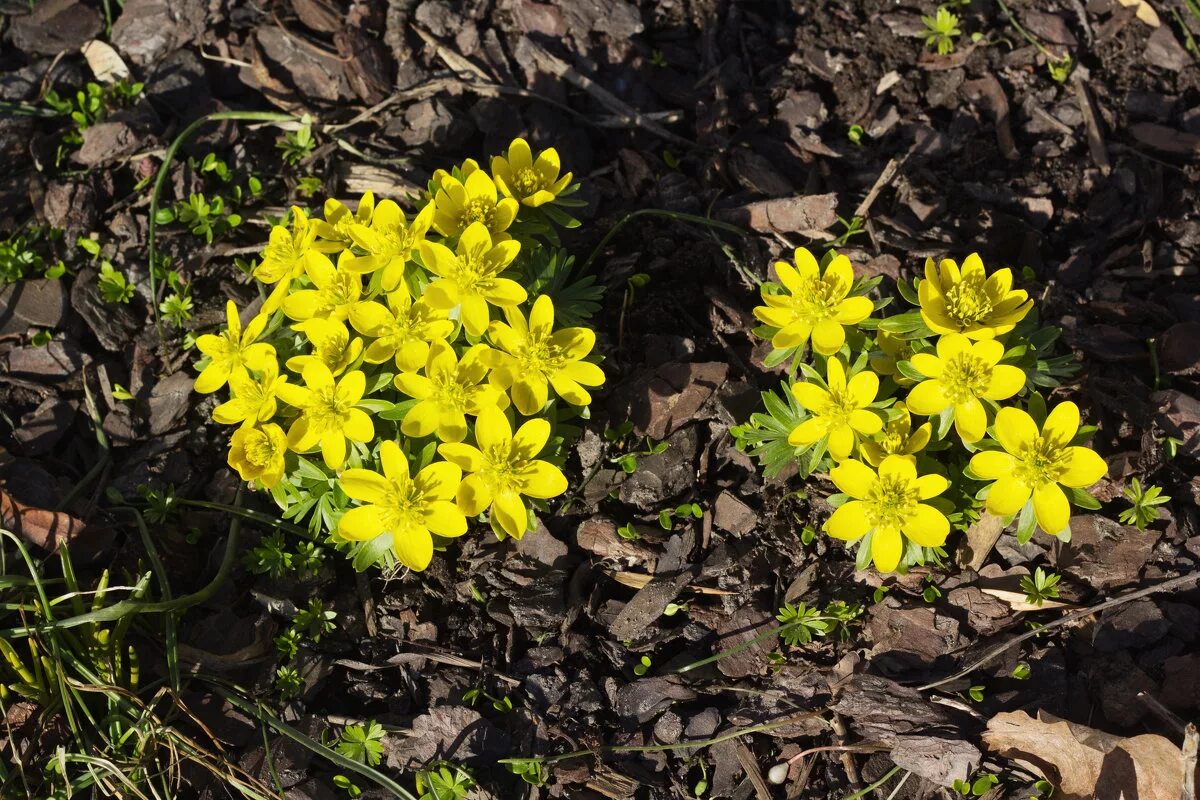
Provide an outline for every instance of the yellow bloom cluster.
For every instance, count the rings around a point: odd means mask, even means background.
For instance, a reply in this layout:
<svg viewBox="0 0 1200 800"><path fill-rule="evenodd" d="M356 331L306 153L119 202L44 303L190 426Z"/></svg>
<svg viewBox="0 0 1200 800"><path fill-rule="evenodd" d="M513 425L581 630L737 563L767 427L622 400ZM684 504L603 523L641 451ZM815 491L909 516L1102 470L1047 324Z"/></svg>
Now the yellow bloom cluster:
<svg viewBox="0 0 1200 800"><path fill-rule="evenodd" d="M488 512L496 534L520 538L531 526L529 498L544 500L563 494L568 485L560 469L542 456L565 409L586 407L606 376L591 358L597 337L589 327L555 327L555 305L548 294L533 298L519 279L521 259L539 251L547 220L562 220L546 209L576 189L553 147L535 156L524 139L515 139L487 172L470 160L451 171L437 170L423 205L410 217L397 202L365 195L354 210L333 199L325 202L323 220L293 207L289 225L275 225L252 276L269 288L260 310L243 327L236 304L229 300L225 330L195 340L202 355L195 391L209 394L228 386L229 398L214 409L213 420L235 427L227 460L245 481L269 489L280 506L315 505L304 475L320 474L339 491L322 495L324 517L342 541L373 542L386 536L397 561L416 571L430 564L437 537L452 538L467 532L467 519Z"/></svg>
<svg viewBox="0 0 1200 800"><path fill-rule="evenodd" d="M765 285L755 316L766 325L755 332L770 340L775 351L766 363L779 364L790 358L805 378L788 386L797 410L787 441L806 475L823 465L845 498L824 526L830 536L860 543L859 566L872 562L883 573L924 562L930 550L944 546L954 518L964 519L966 509L938 497L965 478L993 481L980 492L988 511L1010 520L1020 512L1019 536L1037 526L1053 536L1069 533L1070 501L1064 486L1079 500L1079 492L1103 477L1107 465L1094 451L1075 444L1080 427L1078 408L1067 401L1050 410L1032 385L1056 385L1028 332L1018 328L1034 306L1024 290L1014 289L1011 269L1000 269L988 275L979 256L972 253L960 266L950 259L926 263L924 279L904 295L919 307L910 312L874 320L869 316L888 302L875 303L864 295L879 282L857 280L848 258L831 251L821 260L802 247L794 251L794 266L780 261L773 266L779 283ZM1025 393L1030 410L1045 421L1039 425L1029 411L1000 404ZM801 361L808 344L813 352L814 365ZM975 490L955 493L969 501ZM913 416L927 418L914 427ZM946 437L952 428L958 442Z"/></svg>

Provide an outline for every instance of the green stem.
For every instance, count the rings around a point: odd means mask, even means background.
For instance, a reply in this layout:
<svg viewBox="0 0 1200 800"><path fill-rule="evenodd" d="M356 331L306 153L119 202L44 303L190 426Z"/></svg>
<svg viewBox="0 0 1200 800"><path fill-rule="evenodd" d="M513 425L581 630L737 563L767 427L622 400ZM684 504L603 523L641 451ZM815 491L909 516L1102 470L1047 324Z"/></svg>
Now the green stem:
<svg viewBox="0 0 1200 800"><path fill-rule="evenodd" d="M147 250L150 270L151 310L155 325L161 338L162 332L158 309L159 295L156 272L156 220L159 198L176 154L181 145L201 127L209 122L226 120L272 122L297 121L294 115L277 112L262 112L228 111L209 114L194 121L180 132L167 149L151 190L147 239Z"/></svg>
<svg viewBox="0 0 1200 800"><path fill-rule="evenodd" d="M181 611L209 600L223 584L231 572L235 561L240 539L241 516L233 515L230 525L224 555L217 572L209 583L195 592L172 599L152 602L126 599L104 608L45 624L5 630L0 630L0 636L7 638L74 627L99 622L111 622L133 614ZM241 500L240 488L234 504L239 504Z"/></svg>
<svg viewBox="0 0 1200 800"><path fill-rule="evenodd" d="M599 243L593 250L581 267L581 272L585 273L602 250L623 226L636 218L644 216L659 216L682 222L696 224L723 231L743 236L748 235L746 231L738 226L704 217L695 215L661 209L641 209L628 214L611 227Z"/></svg>
<svg viewBox="0 0 1200 800"><path fill-rule="evenodd" d="M242 517L260 524L273 527L309 540L313 539L312 535L304 528L290 524L270 515L250 509L232 506L227 504L205 501L179 498L175 498L175 504L223 512Z"/></svg>
<svg viewBox="0 0 1200 800"><path fill-rule="evenodd" d="M1049 61L1056 64L1060 59L1049 52L1042 43L1026 30L1017 20L1008 7L1004 0L997 0L998 4L1010 22L1019 33L1028 41L1039 50L1044 57Z"/></svg>
<svg viewBox="0 0 1200 800"><path fill-rule="evenodd" d="M679 674L685 673L716 662L741 652L767 639L803 624L818 621L835 621L839 618L824 616L804 617L803 622L799 621L790 622L772 627L753 638L701 660L693 662L675 670Z"/></svg>
<svg viewBox="0 0 1200 800"><path fill-rule="evenodd" d="M858 791L853 794L847 796L842 800L858 800L881 786L889 780L898 772L902 769L898 766L894 766L893 768L883 775L880 779Z"/></svg>

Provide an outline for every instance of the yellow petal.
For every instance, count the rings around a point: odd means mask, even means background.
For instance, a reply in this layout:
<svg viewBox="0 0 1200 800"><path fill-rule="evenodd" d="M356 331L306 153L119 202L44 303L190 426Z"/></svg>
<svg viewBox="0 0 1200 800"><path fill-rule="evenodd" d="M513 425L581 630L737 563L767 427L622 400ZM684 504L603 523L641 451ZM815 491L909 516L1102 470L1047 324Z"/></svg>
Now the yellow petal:
<svg viewBox="0 0 1200 800"><path fill-rule="evenodd" d="M965 352L969 352L971 348L971 342L966 336L956 333L950 333L940 337L936 345L937 356L944 362L951 360L955 356Z"/></svg>
<svg viewBox="0 0 1200 800"><path fill-rule="evenodd" d="M345 461L347 447L345 435L335 432L328 432L321 436L320 442L322 457L326 466L333 470L337 470Z"/></svg>
<svg viewBox="0 0 1200 800"><path fill-rule="evenodd" d="M869 405L875 400L879 386L879 379L876 374L868 370L863 370L852 377L847 384L847 392L857 406L861 408Z"/></svg>
<svg viewBox="0 0 1200 800"><path fill-rule="evenodd" d="M825 425L819 419L811 418L802 422L795 428L791 432L788 439L789 444L797 447L812 444L826 435Z"/></svg>
<svg viewBox="0 0 1200 800"><path fill-rule="evenodd" d="M430 502L422 511L423 520L431 532L443 537L453 538L463 535L467 530L467 524L463 513L454 503L443 500Z"/></svg>
<svg viewBox="0 0 1200 800"><path fill-rule="evenodd" d="M427 436L437 430L440 419L440 406L436 401L426 399L421 401L408 410L401 424L401 430L406 436L419 437Z"/></svg>
<svg viewBox="0 0 1200 800"><path fill-rule="evenodd" d="M837 307L835 320L842 325L856 325L868 317L874 309L874 304L869 298L860 296L844 299Z"/></svg>
<svg viewBox="0 0 1200 800"><path fill-rule="evenodd" d="M1038 438L1039 434L1038 428L1029 414L1022 410L1014 407L1004 407L999 410L995 421L994 428L997 439L1008 453L1015 455L1019 455L1023 446Z"/></svg>
<svg viewBox="0 0 1200 800"><path fill-rule="evenodd" d="M822 281L831 287L831 296L840 300L846 296L852 287L854 279L854 272L849 258L839 254L833 258L827 266Z"/></svg>
<svg viewBox="0 0 1200 800"><path fill-rule="evenodd" d="M869 435L879 432L883 427L883 423L878 415L867 410L861 409L857 409L851 412L849 419L849 423L850 427L860 434Z"/></svg>
<svg viewBox="0 0 1200 800"><path fill-rule="evenodd" d="M950 530L950 525L946 516L940 511L929 505L921 503L917 504L915 512L910 516L903 532L911 540L924 547L941 547L945 542Z"/></svg>
<svg viewBox="0 0 1200 800"><path fill-rule="evenodd" d="M832 392L843 392L847 389L845 369L839 359L832 358L827 361L827 369L826 382Z"/></svg>
<svg viewBox="0 0 1200 800"><path fill-rule="evenodd" d="M427 399L433 395L435 388L433 382L426 376L411 372L405 372L396 375L393 382L397 389L408 396L418 399Z"/></svg>
<svg viewBox="0 0 1200 800"><path fill-rule="evenodd" d="M1058 481L1064 485L1074 488L1085 488L1095 483L1107 473L1108 468L1104 459L1091 449L1078 446L1073 446L1066 449L1070 461L1066 472L1059 477Z"/></svg>
<svg viewBox="0 0 1200 800"><path fill-rule="evenodd" d="M1033 493L1034 509L1039 527L1048 534L1055 535L1068 526L1070 515L1070 507L1064 492L1056 483L1049 483L1035 489Z"/></svg>
<svg viewBox="0 0 1200 800"><path fill-rule="evenodd" d="M437 435L440 440L447 443L455 443L463 441L467 435L468 429L465 414L456 407L440 406L437 430Z"/></svg>
<svg viewBox="0 0 1200 800"><path fill-rule="evenodd" d="M937 378L942 374L943 368L943 363L940 358L931 353L916 353L911 356L910 361L913 365L915 369L928 378Z"/></svg>
<svg viewBox="0 0 1200 800"><path fill-rule="evenodd" d="M917 474L915 464L915 459L900 455L889 455L882 462L879 468L879 474L881 479L886 475L905 484L914 484L917 480Z"/></svg>
<svg viewBox="0 0 1200 800"><path fill-rule="evenodd" d="M945 477L937 474L929 474L917 478L915 482L917 487L919 499L928 499L941 494L949 487L950 483Z"/></svg>
<svg viewBox="0 0 1200 800"><path fill-rule="evenodd" d="M414 484L421 493L430 497L441 500L449 500L453 498L462 479L462 469L457 465L447 461L440 461L428 465L417 474Z"/></svg>
<svg viewBox="0 0 1200 800"><path fill-rule="evenodd" d="M846 459L830 470L830 477L839 490L855 498L864 499L878 480L876 473L860 461L852 459Z"/></svg>
<svg viewBox="0 0 1200 800"><path fill-rule="evenodd" d="M352 408L347 411L343 426L343 431L346 437L356 442L368 442L374 438L374 426L370 417L362 409Z"/></svg>
<svg viewBox="0 0 1200 800"><path fill-rule="evenodd" d="M934 379L930 379L921 382L910 391L906 398L905 402L909 410L913 413L925 416L934 416L951 405L951 401L942 390L940 382Z"/></svg>
<svg viewBox="0 0 1200 800"><path fill-rule="evenodd" d="M549 422L543 419L531 419L524 423L513 436L511 453L514 457L523 460L531 459L537 456L545 446L551 432L551 427Z"/></svg>
<svg viewBox="0 0 1200 800"><path fill-rule="evenodd" d="M511 395L513 403L522 415L529 416L536 414L543 408L548 399L548 384L542 373L528 372L518 377L511 388Z"/></svg>
<svg viewBox="0 0 1200 800"><path fill-rule="evenodd" d="M971 352L973 356L981 360L989 366L993 366L997 364L1003 356L1005 349L1001 343L991 338L990 340L978 341L973 344L971 348Z"/></svg>
<svg viewBox="0 0 1200 800"><path fill-rule="evenodd" d="M428 531L423 528L414 526L401 531L393 532L393 547L398 561L405 566L415 571L423 571L429 564L432 559L433 552L432 539Z"/></svg>
<svg viewBox="0 0 1200 800"><path fill-rule="evenodd" d="M808 341L812 331L812 327L808 322L797 321L793 323L787 324L772 337L771 343L774 348L783 350L802 346ZM769 320L763 319L769 324L774 324Z"/></svg>
<svg viewBox="0 0 1200 800"><path fill-rule="evenodd" d="M866 505L863 501L851 500L838 507L824 525L824 531L832 537L849 541L857 540L866 534L871 526L865 511Z"/></svg>
<svg viewBox="0 0 1200 800"><path fill-rule="evenodd" d="M955 430L964 442L973 443L981 440L986 432L987 422L987 417L985 409L978 399L972 398L955 406L954 413Z"/></svg>
<svg viewBox="0 0 1200 800"><path fill-rule="evenodd" d="M989 491L986 502L987 510L996 516L1006 516L1014 514L1022 508L1030 497L1031 490L1028 485L1011 476L1002 476L993 483Z"/></svg>
<svg viewBox="0 0 1200 800"><path fill-rule="evenodd" d="M213 360L198 376L193 387L196 392L206 394L215 392L227 383L230 372L230 362L226 360Z"/></svg>
<svg viewBox="0 0 1200 800"><path fill-rule="evenodd" d="M831 319L820 320L813 328L811 335L814 349L822 355L831 356L837 353L845 342L845 332L842 325Z"/></svg>
<svg viewBox="0 0 1200 800"><path fill-rule="evenodd" d="M384 532L384 527L382 519L375 506L363 506L348 510L340 519L338 527L338 532L341 537L353 541L367 541L375 538Z"/></svg>
<svg viewBox="0 0 1200 800"><path fill-rule="evenodd" d="M794 250L794 263L799 274L802 278L809 279L814 279L819 277L819 262L808 249L801 247Z"/></svg>
<svg viewBox="0 0 1200 800"><path fill-rule="evenodd" d="M484 468L485 462L481 451L473 446L460 443L447 443L438 446L438 453L449 462L457 466L462 470L468 472L478 472Z"/></svg>
<svg viewBox="0 0 1200 800"><path fill-rule="evenodd" d="M497 408L484 408L478 416L476 421L475 430L476 439L480 448L484 450L489 450L496 447L507 446L512 439L512 429L504 413Z"/></svg>
<svg viewBox="0 0 1200 800"><path fill-rule="evenodd" d="M548 462L540 460L533 460L524 465L518 473L521 491L531 497L546 499L563 494L569 488L566 478L558 468Z"/></svg>
<svg viewBox="0 0 1200 800"><path fill-rule="evenodd" d="M384 475L387 479L407 481L411 475L408 461L398 444L390 439L383 442L380 448L380 459Z"/></svg>
<svg viewBox="0 0 1200 800"><path fill-rule="evenodd" d="M1057 442L1064 445L1072 439L1078 431L1080 422L1079 410L1075 403L1067 401L1059 404L1049 413L1042 429L1043 434L1049 438L1051 437Z"/></svg>
<svg viewBox="0 0 1200 800"><path fill-rule="evenodd" d="M805 285L800 273L796 269L782 261L776 261L773 266L779 282L787 291L793 295L799 294L804 291Z"/></svg>
<svg viewBox="0 0 1200 800"><path fill-rule="evenodd" d="M456 502L458 507L466 516L471 517L477 516L492 503L493 499L492 491L488 483L475 473L463 479L456 493ZM441 447L449 447L448 444Z"/></svg>
<svg viewBox="0 0 1200 800"><path fill-rule="evenodd" d="M970 461L970 467L981 479L994 480L1012 474L1016 465L1016 459L1008 453L999 451L982 451L973 455Z"/></svg>
<svg viewBox="0 0 1200 800"><path fill-rule="evenodd" d="M793 395L802 407L811 411L823 408L830 402L830 396L827 391L814 384L806 382L801 382L792 385L791 390Z"/></svg>
<svg viewBox="0 0 1200 800"><path fill-rule="evenodd" d="M1025 372L1018 367L1005 364L998 364L993 369L990 382L983 396L988 399L997 401L1007 399L1015 395L1024 387L1026 380Z"/></svg>
<svg viewBox="0 0 1200 800"><path fill-rule="evenodd" d="M495 495L492 507L493 515L500 526L506 533L514 538L519 539L524 535L528 526L528 516L525 504L516 492L506 492Z"/></svg>
<svg viewBox="0 0 1200 800"><path fill-rule="evenodd" d="M885 573L894 571L898 565L903 551L903 540L898 530L890 528L876 528L872 537L872 556L876 569L881 572Z"/></svg>
<svg viewBox="0 0 1200 800"><path fill-rule="evenodd" d="M830 430L828 452L835 461L840 461L847 458L853 450L855 445L855 436L853 430L847 424Z"/></svg>
<svg viewBox="0 0 1200 800"><path fill-rule="evenodd" d="M369 503L380 503L384 502L391 487L390 482L382 475L370 470L354 468L343 471L339 478L339 483L343 491L350 497L356 500Z"/></svg>

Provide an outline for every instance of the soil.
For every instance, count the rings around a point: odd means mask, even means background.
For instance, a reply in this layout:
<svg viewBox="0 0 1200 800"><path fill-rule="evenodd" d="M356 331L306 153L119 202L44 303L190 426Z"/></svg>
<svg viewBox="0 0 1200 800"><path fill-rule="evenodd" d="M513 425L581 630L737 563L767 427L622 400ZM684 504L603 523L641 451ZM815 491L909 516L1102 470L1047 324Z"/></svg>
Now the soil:
<svg viewBox="0 0 1200 800"><path fill-rule="evenodd" d="M381 770L411 788L412 769L439 757L470 767L481 797L688 798L703 777L710 797L841 798L899 765L914 774L894 796L897 774L877 797L946 797L957 770L1004 775L997 797L1028 797L1035 777L982 742L984 724L1001 711L1039 710L1121 736L1152 732L1180 741L1175 724L1200 710L1200 592L1186 584L1050 630L961 679L924 691L994 645L1063 615L1061 609L1019 610L993 588L1039 567L1063 574L1060 601L1078 609L1194 571L1200 548L1196 502L1200 492L1200 276L1200 67L1187 42L1200 28L1183 3L1157 2L1157 29L1114 0L1008 2L1036 47L1010 22L1001 3L953 3L963 31L952 54L936 55L921 38L932 4L552 0L214 3L129 0L121 5L55 0L0 5L0 233L61 228L62 239L39 243L49 262L64 257L69 273L0 287L0 496L41 512L42 543L68 537L88 576L141 572L142 539L105 497L141 498L147 490L230 504L238 479L223 463L228 430L209 421L214 401L191 393L189 337L221 325L225 297L244 305L258 294L234 260L253 257L285 207L374 192L399 199L425 185L434 169L503 150L515 135L556 149L583 184L582 226L563 238L580 263L624 215L647 207L715 217L753 229L741 238L649 214L625 223L590 266L607 291L595 324L609 379L566 471L576 493L519 543L473 531L419 574L358 574L333 551L315 578L274 580L240 563L216 596L178 621L185 663L243 686L303 732L331 736L347 721L376 720L389 728ZM831 484L786 473L767 480L729 435L785 374L762 365L768 346L752 335L756 286L776 258L838 238L853 215L866 225L842 247L861 274L911 281L927 259L980 253L988 266L1011 266L1082 369L1052 396L1078 402L1111 469L1096 491L1103 509L1075 517L1071 544L1002 535L982 565L915 570L900 578L854 571L853 555L831 538L801 539L828 516ZM210 151L264 188L237 205L246 222L208 243L177 222L159 226L158 245L191 288L195 313L182 329L154 327L148 265L149 184L174 136L203 114L225 108L311 114L318 147L295 165L284 162L274 125L210 123L182 148L163 200L231 191L197 166ZM69 145L70 119L33 114L51 86L64 97L95 77L79 46L95 37L110 44L145 91ZM152 531L177 595L203 586L220 562L229 515L182 505ZM790 647L771 640L682 676L673 670L749 639L787 602L824 608L832 600L864 607L845 633ZM529 787L496 759L694 740L803 714L795 723L701 749L607 754L556 763L544 788ZM338 613L335 631L300 648L303 690L286 702L276 693L274 637L313 596ZM186 698L248 772L273 781L259 726L194 682ZM334 797L335 765L291 753L270 735L275 770L287 797ZM1116 522L1132 477L1172 497L1146 532ZM95 290L100 258L125 272L136 293L127 304L102 303ZM614 461L644 435L671 445L626 474ZM162 646L149 624L137 644L147 676L163 675ZM845 746L796 760L782 787L764 781L772 766L810 748ZM96 430L106 436L112 460L79 497L70 491L105 453ZM197 774L178 796L225 797L227 790ZM694 502L704 513L662 529L659 512ZM511 700L511 711L462 700L472 688ZM1070 76L1055 81L1046 54L1071 56ZM634 432L619 446L601 435L629 420ZM272 531L247 521L244 550ZM102 251L95 259L74 243L93 234ZM270 498L249 496L247 506L273 515ZM1018 661L1030 664L1029 680L1011 677ZM389 796L362 778L363 796Z"/></svg>

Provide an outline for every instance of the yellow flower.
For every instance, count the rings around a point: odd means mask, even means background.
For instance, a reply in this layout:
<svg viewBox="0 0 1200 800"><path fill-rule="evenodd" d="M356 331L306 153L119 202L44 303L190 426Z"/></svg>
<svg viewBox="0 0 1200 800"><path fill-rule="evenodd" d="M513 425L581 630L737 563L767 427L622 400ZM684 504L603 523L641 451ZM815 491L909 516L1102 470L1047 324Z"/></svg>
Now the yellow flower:
<svg viewBox="0 0 1200 800"><path fill-rule="evenodd" d="M313 220L321 241L316 245L323 250L333 252L350 248L354 243L349 231L353 225L370 225L375 205L373 192L367 191L360 200L354 212L338 200L330 198L324 202L324 220Z"/></svg>
<svg viewBox="0 0 1200 800"><path fill-rule="evenodd" d="M493 351L488 355L493 367L491 381L502 388L511 389L512 401L522 415L531 416L539 412L548 401L548 387L552 385L557 395L571 405L585 406L591 403L591 396L583 386L597 387L604 383L604 372L596 365L582 360L592 349L595 343L595 332L585 327L567 328L554 332L554 310L550 296L542 295L533 303L528 322L517 308L505 308L508 324L493 321L488 331L489 338L505 352Z"/></svg>
<svg viewBox="0 0 1200 800"><path fill-rule="evenodd" d="M912 456L924 449L930 440L933 426L927 422L918 427L915 431L911 430L911 416L904 403L898 403L893 407L897 413L873 439L861 443L860 450L867 463L874 467L878 467L885 457L892 455Z"/></svg>
<svg viewBox="0 0 1200 800"><path fill-rule="evenodd" d="M514 240L494 242L483 223L476 222L468 226L458 241L456 254L440 243L421 242L420 251L425 268L438 277L426 289L424 297L434 308L446 310L461 306L460 316L465 329L472 336L481 336L487 328L490 315L488 304L504 307L517 306L528 298L522 285L510 279L498 277L519 253L520 244Z"/></svg>
<svg viewBox="0 0 1200 800"><path fill-rule="evenodd" d="M849 458L859 436L869 436L879 432L884 426L879 415L866 409L874 402L880 382L875 374L865 370L855 375L847 382L845 369L839 360L832 358L827 361L827 390L813 383L803 382L792 385L792 391L797 401L813 415L796 427L789 436L789 443L797 447L810 445L828 436L828 451L836 462Z"/></svg>
<svg viewBox="0 0 1200 800"><path fill-rule="evenodd" d="M845 326L856 325L868 317L873 309L873 302L865 297L848 297L854 281L853 269L847 256L837 255L827 266L823 275L815 257L805 247L794 250L795 269L781 260L774 263L776 275L786 291L783 295L763 293L762 298L766 305L754 308L754 314L759 320L778 329L771 341L773 347L780 350L803 346L811 337L814 351L827 356L837 353L845 341Z"/></svg>
<svg viewBox="0 0 1200 800"><path fill-rule="evenodd" d="M907 398L907 407L912 413L933 417L948 408L953 408L955 428L964 443L978 442L986 433L987 415L980 398L997 401L1012 397L1025 385L1026 377L1024 371L1017 367L998 363L1005 351L1004 346L994 339L973 342L964 335L955 333L941 336L936 345L937 353L916 353L909 359L914 367L928 378L912 389Z"/></svg>
<svg viewBox="0 0 1200 800"><path fill-rule="evenodd" d="M256 380L247 370L237 370L229 376L231 399L213 409L212 417L217 423L229 425L240 424L252 425L258 422L266 422L276 414L278 388L287 382L286 376L279 376L277 362L273 359L264 362Z"/></svg>
<svg viewBox="0 0 1200 800"><path fill-rule="evenodd" d="M964 260L961 271L955 261L944 258L936 269L932 258L926 260L925 277L918 286L921 317L927 326L938 334L961 333L973 339L991 339L1008 332L1027 314L1033 304L1025 290L1012 290L1012 271L1006 267L988 277L978 254L971 254Z"/></svg>
<svg viewBox="0 0 1200 800"><path fill-rule="evenodd" d="M430 464L412 477L407 459L396 442L389 440L382 443L380 453L383 474L364 469L346 469L339 478L340 487L350 497L365 504L345 512L339 523L338 532L343 538L354 541L367 541L386 534L391 536L393 548L400 563L415 571L423 571L432 560L433 546L431 534L451 538L460 536L468 530L465 517L453 501L462 476L459 466L443 461Z"/></svg>
<svg viewBox="0 0 1200 800"><path fill-rule="evenodd" d="M1079 409L1073 402L1062 402L1049 413L1040 431L1032 418L1024 410L1008 407L1000 409L994 426L995 436L1004 451L993 450L976 453L970 461L970 469L984 480L993 480L986 501L987 510L998 516L1009 516L1021 510L1032 496L1034 511L1038 525L1048 534L1056 535L1069 526L1070 508L1067 497L1059 485L1081 489L1091 486L1107 473L1107 465L1099 455L1085 447L1069 445L1079 429Z"/></svg>
<svg viewBox="0 0 1200 800"><path fill-rule="evenodd" d="M444 442L461 442L467 435L466 414L477 415L486 407L497 408L502 401L503 394L498 388L482 383L488 372L483 356L488 350L487 345L477 345L467 350L460 362L456 357L453 348L443 340L437 340L430 345L424 375L413 373L399 373L394 380L396 387L403 393L420 401L408 411L401 425L401 431L407 436L422 437L434 432Z"/></svg>
<svg viewBox="0 0 1200 800"><path fill-rule="evenodd" d="M358 332L374 339L367 347L364 358L367 363L376 364L383 363L394 356L396 365L402 370L410 372L418 370L426 362L430 342L449 337L456 325L447 318L447 312L432 308L423 297L414 302L406 292L393 292L387 296L389 308L377 302L369 301L355 304L350 310L350 322Z"/></svg>
<svg viewBox="0 0 1200 800"><path fill-rule="evenodd" d="M344 323L335 319L314 318L292 325L293 329L304 334L312 346L311 354L293 356L286 361L287 368L296 373L302 373L306 365L311 361L321 361L335 376L339 375L355 362L363 350L363 340L358 337L351 338L348 329Z"/></svg>
<svg viewBox="0 0 1200 800"><path fill-rule="evenodd" d="M358 302L362 292L362 277L351 267L356 257L349 251L343 251L339 256L336 268L326 259L323 263L309 264L308 275L315 288L294 291L282 300L282 309L287 316L296 320L305 320L313 318L329 318L337 320L346 320L351 306Z"/></svg>
<svg viewBox="0 0 1200 800"><path fill-rule="evenodd" d="M891 572L897 568L905 549L905 538L923 547L937 547L944 544L950 529L949 521L941 511L921 501L937 496L949 487L948 479L936 474L918 476L914 460L905 456L891 455L882 460L877 472L861 462L852 459L844 461L830 470L830 477L838 488L852 498L837 508L824 527L825 532L838 539L855 541L869 534L872 558L879 572Z"/></svg>
<svg viewBox="0 0 1200 800"><path fill-rule="evenodd" d="M363 410L355 407L362 398L366 387L365 373L356 370L348 372L335 384L334 377L324 363L314 360L305 365L302 376L306 387L282 383L277 395L287 403L301 410L301 415L293 421L288 431L288 446L296 452L306 452L319 445L326 465L335 471L345 462L348 440L355 442L369 442L374 436L374 427L371 419Z"/></svg>
<svg viewBox="0 0 1200 800"><path fill-rule="evenodd" d="M270 344L254 342L263 332L267 323L267 317L261 314L252 319L243 333L236 305L230 299L226 305L227 327L220 335L206 334L196 338L196 347L211 360L197 378L194 387L195 391L204 394L215 392L227 383L232 373L243 372L248 368L261 371L269 364L276 363L275 350Z"/></svg>
<svg viewBox="0 0 1200 800"><path fill-rule="evenodd" d="M278 284L264 303L262 312L269 315L278 308L289 291L292 281L309 271L310 267L331 267L328 257L316 246L317 227L299 207L292 206L292 230L280 225L274 226L271 231L268 244L264 249L261 262L253 271L254 277L266 284Z"/></svg>
<svg viewBox="0 0 1200 800"><path fill-rule="evenodd" d="M433 226L438 232L447 237L458 237L471 223L481 222L495 238L509 227L516 218L519 207L518 201L508 197L499 200L495 183L484 171L478 170L473 172L461 182L450 175L443 177L433 201L435 206Z"/></svg>
<svg viewBox="0 0 1200 800"><path fill-rule="evenodd" d="M880 330L876 336L876 344L880 351L870 354L869 361L872 369L881 376L890 376L900 386L913 385L915 381L901 374L896 367L897 361L908 360L913 353L911 342L895 334Z"/></svg>
<svg viewBox="0 0 1200 800"><path fill-rule="evenodd" d="M348 268L356 272L365 273L382 270L381 284L384 291L409 291L405 280L406 266L423 242L432 222L434 209L433 204L427 204L410 223L401 209L393 200L383 200L375 208L369 226L357 223L349 225L349 232L353 242L368 254L352 259L348 264Z"/></svg>
<svg viewBox="0 0 1200 800"><path fill-rule="evenodd" d="M534 159L529 145L523 138L516 138L511 143L505 156L495 156L492 160L492 175L501 192L507 197L516 199L525 206L536 207L552 201L570 184L572 172L559 177L561 166L557 151L553 148L546 149Z"/></svg>
<svg viewBox="0 0 1200 800"><path fill-rule="evenodd" d="M475 424L476 446L460 443L441 444L438 449L441 455L468 473L457 490L457 504L466 516L476 516L491 507L493 517L503 531L514 538L522 538L528 527L528 512L522 496L546 499L565 493L568 484L561 471L547 461L536 459L548 440L551 428L549 422L540 418L528 420L514 434L508 420L499 408L491 407L482 409Z"/></svg>
<svg viewBox="0 0 1200 800"><path fill-rule="evenodd" d="M228 464L236 470L244 481L258 480L267 488L274 487L282 477L287 447L286 438L281 428L272 422L260 427L244 426L235 431L232 437L228 457Z"/></svg>

